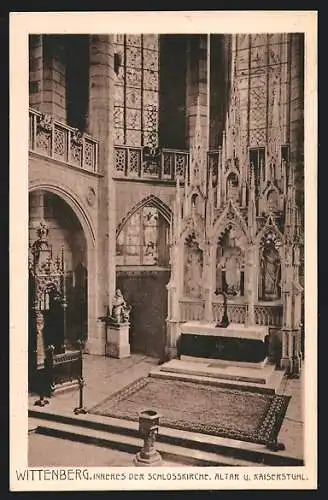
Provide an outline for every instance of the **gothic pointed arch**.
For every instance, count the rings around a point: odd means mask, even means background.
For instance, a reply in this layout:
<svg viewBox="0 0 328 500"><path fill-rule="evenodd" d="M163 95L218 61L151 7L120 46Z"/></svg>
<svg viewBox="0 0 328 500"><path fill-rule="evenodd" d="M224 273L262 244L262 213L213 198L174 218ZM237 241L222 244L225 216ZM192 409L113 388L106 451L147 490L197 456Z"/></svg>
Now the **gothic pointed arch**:
<svg viewBox="0 0 328 500"><path fill-rule="evenodd" d="M121 220L117 227L116 232L117 237L128 221L135 213L141 209L146 206L151 206L158 209L158 210L162 216L166 221L169 225L171 222L171 217L172 213L171 209L168 205L155 195L151 194L140 201L130 210L127 213Z"/></svg>
<svg viewBox="0 0 328 500"><path fill-rule="evenodd" d="M149 195L134 206L121 221L116 231L116 265L153 266L162 266L167 267L169 264L169 249L168 245L169 237L169 229L171 221L171 209L161 200L153 195Z"/></svg>
<svg viewBox="0 0 328 500"><path fill-rule="evenodd" d="M233 227L237 230L244 234L245 237L248 243L249 241L249 233L247 225L245 220L238 208L232 200L229 201L222 213L220 214L214 222L212 235L213 243L224 233L225 229L229 226Z"/></svg>
<svg viewBox="0 0 328 500"><path fill-rule="evenodd" d="M270 212L276 213L283 210L283 205L282 194L276 184L270 181L267 185L263 191L260 202L260 213L272 213Z"/></svg>
<svg viewBox="0 0 328 500"><path fill-rule="evenodd" d="M265 223L256 236L256 245L260 246L270 234L276 243L277 248L281 248L284 242L284 237L277 225L275 221L272 213L270 213L267 218Z"/></svg>
<svg viewBox="0 0 328 500"><path fill-rule="evenodd" d="M203 217L200 214L196 213L189 216L186 220L181 235L182 239L188 239L192 233L197 240L200 247L204 250L205 242L204 231L205 225Z"/></svg>

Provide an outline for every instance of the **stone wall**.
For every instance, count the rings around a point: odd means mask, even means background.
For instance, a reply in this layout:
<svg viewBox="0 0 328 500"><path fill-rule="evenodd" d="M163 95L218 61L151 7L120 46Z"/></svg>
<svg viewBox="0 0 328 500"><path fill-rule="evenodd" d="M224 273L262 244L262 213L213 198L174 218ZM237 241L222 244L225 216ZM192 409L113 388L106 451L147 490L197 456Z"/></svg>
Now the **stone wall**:
<svg viewBox="0 0 328 500"><path fill-rule="evenodd" d="M289 108L290 118L289 127L290 157L291 165L295 167L295 179L297 187L297 200L300 207L303 208L304 202L304 191L303 187L304 177L304 127L303 123L304 113L304 36L300 34L290 34L290 41L290 99Z"/></svg>
<svg viewBox="0 0 328 500"><path fill-rule="evenodd" d="M29 105L41 111L42 98L43 80L43 50L42 35L30 35L29 40Z"/></svg>

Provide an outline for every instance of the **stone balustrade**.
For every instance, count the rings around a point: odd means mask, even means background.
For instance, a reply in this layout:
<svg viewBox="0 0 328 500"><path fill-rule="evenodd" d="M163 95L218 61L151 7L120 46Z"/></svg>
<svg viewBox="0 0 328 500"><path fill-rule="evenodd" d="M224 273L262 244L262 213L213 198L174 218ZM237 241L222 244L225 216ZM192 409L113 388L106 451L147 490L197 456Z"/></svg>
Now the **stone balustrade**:
<svg viewBox="0 0 328 500"><path fill-rule="evenodd" d="M176 181L177 178L183 183L189 166L189 151L164 148L133 147L127 146L115 146L115 164L114 177L131 179L155 179L163 181ZM209 169L210 167L216 180L216 175L218 160L218 151L208 151L207 154Z"/></svg>
<svg viewBox="0 0 328 500"><path fill-rule="evenodd" d="M204 305L203 301L187 300L184 300L180 301L180 315L181 321L198 321L203 319L204 317Z"/></svg>
<svg viewBox="0 0 328 500"><path fill-rule="evenodd" d="M51 115L43 114L33 109L29 109L29 150L53 159L93 172L98 172L98 143L94 138L67 125L52 119Z"/></svg>
<svg viewBox="0 0 328 500"><path fill-rule="evenodd" d="M255 323L258 325L272 327L280 327L282 323L282 305L257 304L254 306L255 312ZM190 300L185 299L180 301L180 315L181 321L198 321L204 319L204 305L203 301ZM246 323L247 315L247 303L228 303L227 306L228 317L230 322L240 324ZM213 316L213 321L217 323L221 320L223 313L223 304L218 302L212 302Z"/></svg>
<svg viewBox="0 0 328 500"><path fill-rule="evenodd" d="M149 179L174 180L178 178L183 181L188 168L189 158L189 152L169 149L149 148L122 146L115 146L115 177L134 179L134 178Z"/></svg>

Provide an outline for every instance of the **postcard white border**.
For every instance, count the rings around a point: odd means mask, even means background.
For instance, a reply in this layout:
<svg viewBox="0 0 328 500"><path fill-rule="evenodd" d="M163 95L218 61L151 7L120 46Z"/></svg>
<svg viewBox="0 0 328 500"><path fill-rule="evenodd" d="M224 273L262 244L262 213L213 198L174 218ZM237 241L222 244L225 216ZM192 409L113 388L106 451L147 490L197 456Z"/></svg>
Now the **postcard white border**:
<svg viewBox="0 0 328 500"><path fill-rule="evenodd" d="M88 12L10 13L10 333L10 490L15 491L111 490L166 489L316 489L317 485L317 11L207 11L167 12ZM16 471L27 469L27 322L28 176L28 35L34 33L118 33L236 33L305 32L305 94L304 113L305 135L305 295L306 312L305 319L305 350L306 354L304 398L305 420L305 467L271 467L261 468L261 472L274 473L292 472L305 474L307 481L254 481L254 473L259 473L258 468L237 468L242 476L239 481L133 481L18 481ZM218 471L236 473L236 468L206 468L196 468L214 474ZM175 468L174 472L189 472L195 468ZM136 472L134 468L123 468L127 472ZM244 474L249 473L252 480L245 480ZM107 468L91 469L108 472Z"/></svg>

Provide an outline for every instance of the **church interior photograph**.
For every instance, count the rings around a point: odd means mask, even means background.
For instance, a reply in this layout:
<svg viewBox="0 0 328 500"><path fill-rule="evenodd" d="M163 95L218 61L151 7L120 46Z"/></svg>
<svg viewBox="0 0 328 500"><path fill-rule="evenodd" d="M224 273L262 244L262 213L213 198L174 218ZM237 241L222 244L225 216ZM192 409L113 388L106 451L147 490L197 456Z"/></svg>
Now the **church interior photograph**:
<svg viewBox="0 0 328 500"><path fill-rule="evenodd" d="M276 33L244 34L29 34L29 125L28 162L29 246L28 277L28 466L251 466L304 465L303 367L306 362L304 332L304 33Z"/></svg>

